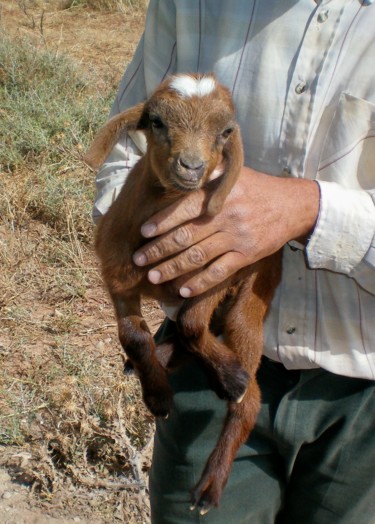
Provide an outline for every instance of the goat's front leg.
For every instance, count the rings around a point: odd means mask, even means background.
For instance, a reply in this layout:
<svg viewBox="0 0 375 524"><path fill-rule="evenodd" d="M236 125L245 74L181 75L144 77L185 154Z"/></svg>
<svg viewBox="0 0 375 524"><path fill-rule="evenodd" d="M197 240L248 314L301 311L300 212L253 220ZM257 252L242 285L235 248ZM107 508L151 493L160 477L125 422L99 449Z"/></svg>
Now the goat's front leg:
<svg viewBox="0 0 375 524"><path fill-rule="evenodd" d="M117 318L119 338L122 346L134 367L140 380L142 388L144 402L153 415L166 418L170 411L172 404L172 391L168 383L166 371L158 360L155 350L155 342L141 313L140 303L140 299L139 295L131 295L127 294L126 297L115 295L112 296Z"/></svg>

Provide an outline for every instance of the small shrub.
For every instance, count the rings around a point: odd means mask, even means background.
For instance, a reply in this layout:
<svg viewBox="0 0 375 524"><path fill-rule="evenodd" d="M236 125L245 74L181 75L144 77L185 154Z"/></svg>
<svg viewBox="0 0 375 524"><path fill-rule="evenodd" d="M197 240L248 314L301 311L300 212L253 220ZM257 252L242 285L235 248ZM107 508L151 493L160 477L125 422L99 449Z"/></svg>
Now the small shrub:
<svg viewBox="0 0 375 524"><path fill-rule="evenodd" d="M35 49L28 40L14 40L2 34L0 38L0 104L1 110L0 131L0 168L5 171L11 171L25 160L39 162L41 158L54 169L79 158L82 150L92 138L93 132L106 117L113 93L108 93L103 97L97 93L92 93L91 83L79 69L64 56L60 56L45 49Z"/></svg>
<svg viewBox="0 0 375 524"><path fill-rule="evenodd" d="M37 50L26 40L14 40L3 34L0 39L0 170L3 174L0 184L0 191L8 196L0 201L0 214L4 220L10 215L13 220L21 215L41 220L54 227L65 236L71 234L72 226L81 238L86 237L91 225L90 215L94 191L93 176L81 161L82 155L96 130L107 117L114 92L104 94L93 91L94 82L84 76L81 70L65 57L56 55L45 49ZM27 165L27 177L24 172L14 191L9 189L20 170L24 171Z"/></svg>

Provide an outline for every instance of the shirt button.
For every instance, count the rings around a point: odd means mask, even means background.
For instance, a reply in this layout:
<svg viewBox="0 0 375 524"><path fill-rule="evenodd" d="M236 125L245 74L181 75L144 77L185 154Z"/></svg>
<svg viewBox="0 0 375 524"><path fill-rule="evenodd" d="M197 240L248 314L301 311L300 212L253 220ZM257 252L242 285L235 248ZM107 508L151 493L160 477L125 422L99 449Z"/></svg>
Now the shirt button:
<svg viewBox="0 0 375 524"><path fill-rule="evenodd" d="M296 332L296 328L294 326L290 326L286 329L286 333L290 335L294 334Z"/></svg>
<svg viewBox="0 0 375 524"><path fill-rule="evenodd" d="M328 18L329 11L327 10L325 10L318 14L317 21L320 23L324 23Z"/></svg>
<svg viewBox="0 0 375 524"><path fill-rule="evenodd" d="M290 177L291 173L291 170L289 166L284 166L283 171L282 169L281 175L284 177Z"/></svg>
<svg viewBox="0 0 375 524"><path fill-rule="evenodd" d="M301 94L306 91L307 87L307 84L305 82L301 82L297 84L295 88L295 92L298 94Z"/></svg>

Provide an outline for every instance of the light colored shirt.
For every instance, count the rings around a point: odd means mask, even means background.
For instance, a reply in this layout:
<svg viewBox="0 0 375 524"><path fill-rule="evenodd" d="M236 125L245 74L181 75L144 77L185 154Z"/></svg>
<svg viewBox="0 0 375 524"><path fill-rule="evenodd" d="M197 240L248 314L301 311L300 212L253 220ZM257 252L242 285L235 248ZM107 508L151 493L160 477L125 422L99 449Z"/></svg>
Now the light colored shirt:
<svg viewBox="0 0 375 524"><path fill-rule="evenodd" d="M306 249L292 242L284 248L282 281L276 292L265 326L265 354L291 369L321 367L338 374L375 379L375 7L371 1L347 0L302 0L293 2L249 0L151 0L144 33L134 57L123 78L112 110L114 114L147 98L169 72L215 72L219 80L232 90L243 137L246 166L276 176L299 177L316 180L320 184L321 197L319 219ZM121 187L128 171L146 147L144 138L138 133L118 143L97 177L98 194L94 209L94 219L104 214Z"/></svg>

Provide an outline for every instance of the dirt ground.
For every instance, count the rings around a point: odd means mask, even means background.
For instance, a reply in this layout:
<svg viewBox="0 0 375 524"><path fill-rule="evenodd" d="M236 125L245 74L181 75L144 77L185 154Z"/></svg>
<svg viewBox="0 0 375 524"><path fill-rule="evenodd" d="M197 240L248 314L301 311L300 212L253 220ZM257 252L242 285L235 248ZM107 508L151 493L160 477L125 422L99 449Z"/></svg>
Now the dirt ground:
<svg viewBox="0 0 375 524"><path fill-rule="evenodd" d="M12 35L27 35L35 40L36 45L45 46L57 53L68 54L87 71L99 70L100 82L117 84L134 51L143 26L143 14L134 12L122 13L91 11L81 8L62 9L59 2L35 2L33 7L22 8L27 3L14 0L2 0L0 4L0 31L3 26ZM135 520L127 519L123 506L127 504L125 494L119 501L117 517L99 518L92 517L86 508L95 505L95 493L91 496L83 492L81 505L65 506L65 499L57 499L55 504L36 504L30 484L16 475L21 465L25 471L30 459L28 452L11 450L12 457L5 456L8 451L5 447L0 458L0 465L7 464L6 468L0 469L0 523L5 524L65 524L77 522L91 524L103 524L109 522L148 522L147 518ZM96 265L92 252L88 249L82 254L89 271L89 285L83 299L77 302L74 309L75 323L71 342L82 351L93 351L93 358L98 359L111 353L116 353L117 336L111 306L96 275ZM62 313L53 303L31 296L26 298L25 311L33 311L33 326L38 322L46 326L61 321ZM12 330L10 309L4 308L2 314L7 323L0 333L0 353L7 354L12 348L14 334ZM53 331L45 329L43 339L37 333L33 339L30 333L32 328L31 324L25 328L34 356L53 344ZM158 307L152 304L145 307L148 324L155 330L162 320L163 316ZM14 242L22 246L22 235L28 235L28 243L35 235L35 246L43 231L18 232ZM25 266L25 272L34 270L31 257L26 256L19 262ZM0 242L10 242L6 229L0 229ZM23 358L22 348L19 348L19 359ZM9 304L14 300L9 295Z"/></svg>
<svg viewBox="0 0 375 524"><path fill-rule="evenodd" d="M0 469L0 521L4 524L68 524L75 523L96 524L100 522L92 520L88 521L76 515L69 519L59 517L55 518L50 514L45 514L40 509L34 508L29 498L29 489L25 486L19 485L15 485L11 477L7 471Z"/></svg>

